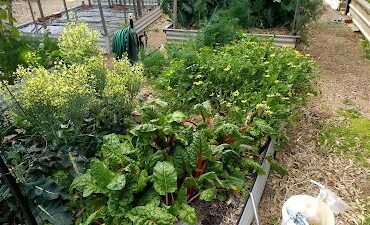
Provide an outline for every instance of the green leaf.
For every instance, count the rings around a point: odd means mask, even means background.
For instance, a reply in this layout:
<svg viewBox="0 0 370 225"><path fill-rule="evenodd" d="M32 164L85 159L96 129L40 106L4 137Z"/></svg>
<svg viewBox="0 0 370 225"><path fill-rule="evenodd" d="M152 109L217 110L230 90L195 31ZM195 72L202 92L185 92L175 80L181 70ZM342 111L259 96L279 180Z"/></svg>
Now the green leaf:
<svg viewBox="0 0 370 225"><path fill-rule="evenodd" d="M289 172L279 163L271 157L268 157L269 162L272 170L276 172L280 175L282 176L286 176L289 175Z"/></svg>
<svg viewBox="0 0 370 225"><path fill-rule="evenodd" d="M244 158L243 160L242 158L241 164L243 168L248 169L251 171L255 170L259 175L264 175L265 173L265 171L263 167L257 162L253 160L248 158Z"/></svg>
<svg viewBox="0 0 370 225"><path fill-rule="evenodd" d="M167 193L172 193L176 191L177 189L177 176L176 171L173 165L167 162L158 162L154 168L153 173L153 177L154 187L157 192L161 195L165 195Z"/></svg>
<svg viewBox="0 0 370 225"><path fill-rule="evenodd" d="M148 172L146 170L142 170L139 175L138 180L138 184L136 190L136 192L140 192L141 191L146 187L148 179Z"/></svg>
<svg viewBox="0 0 370 225"><path fill-rule="evenodd" d="M143 193L140 197L137 202L137 205L142 206L148 205L150 204L154 206L158 206L160 205L161 197L155 190L156 189L152 188L147 191L143 192Z"/></svg>
<svg viewBox="0 0 370 225"><path fill-rule="evenodd" d="M169 122L170 123L175 122L180 123L186 118L185 114L181 113L183 112L177 111L175 112L174 112L170 115Z"/></svg>
<svg viewBox="0 0 370 225"><path fill-rule="evenodd" d="M197 114L201 115L205 117L208 117L212 115L212 106L210 101L209 100L202 103L198 104L197 104L193 107L194 113Z"/></svg>
<svg viewBox="0 0 370 225"><path fill-rule="evenodd" d="M140 124L142 125L138 125L129 132L135 136L139 136L143 133L150 133L156 131L158 128L158 126L151 124Z"/></svg>
<svg viewBox="0 0 370 225"><path fill-rule="evenodd" d="M187 223L187 224L192 225L196 223L197 222L197 218L195 209L187 204L183 203L181 209L181 211L179 213L179 218Z"/></svg>
<svg viewBox="0 0 370 225"><path fill-rule="evenodd" d="M96 184L103 190L104 190L111 181L113 179L114 175L103 162L98 160L99 159L93 159L90 164L91 175L92 175Z"/></svg>
<svg viewBox="0 0 370 225"><path fill-rule="evenodd" d="M101 217L101 212L103 208L100 208L100 209L96 211L89 215L89 216L86 220L85 222L78 224L81 225L89 225L95 221L97 219Z"/></svg>
<svg viewBox="0 0 370 225"><path fill-rule="evenodd" d="M198 131L194 133L193 137L193 141L189 147L187 148L187 152L189 156L190 163L194 169L195 168L196 168L198 156L201 155L202 157L202 159L207 159L211 157L212 151L209 147L207 141L207 140L203 132L202 131Z"/></svg>
<svg viewBox="0 0 370 225"><path fill-rule="evenodd" d="M82 192L83 193L83 197L87 197L91 195L93 193L101 193L101 189L96 185L93 178L90 173L89 173L84 174L84 175L76 177L73 181L70 187L72 188L70 189L77 189L77 190Z"/></svg>
<svg viewBox="0 0 370 225"><path fill-rule="evenodd" d="M126 184L126 176L124 175L118 175L120 176L115 176L107 186L108 189L112 190L116 190L116 191L120 190L124 188Z"/></svg>
<svg viewBox="0 0 370 225"><path fill-rule="evenodd" d="M35 203L36 207L34 210L34 215L38 215L37 219L42 221L38 221L38 224L44 224L44 221L47 221L52 224L59 225L71 225L72 223L72 217L71 213L66 206L65 206L58 202L54 201L49 201L42 199L39 203L39 198L38 200L37 198Z"/></svg>
<svg viewBox="0 0 370 225"><path fill-rule="evenodd" d="M217 193L215 188L209 188L200 192L200 200L209 201L211 201L216 198L216 195Z"/></svg>
<svg viewBox="0 0 370 225"><path fill-rule="evenodd" d="M173 215L169 213L166 209L158 207L151 205L148 205L144 206L139 206L134 208L127 214L127 218L131 220L133 224L138 225L173 225L177 220L177 218Z"/></svg>

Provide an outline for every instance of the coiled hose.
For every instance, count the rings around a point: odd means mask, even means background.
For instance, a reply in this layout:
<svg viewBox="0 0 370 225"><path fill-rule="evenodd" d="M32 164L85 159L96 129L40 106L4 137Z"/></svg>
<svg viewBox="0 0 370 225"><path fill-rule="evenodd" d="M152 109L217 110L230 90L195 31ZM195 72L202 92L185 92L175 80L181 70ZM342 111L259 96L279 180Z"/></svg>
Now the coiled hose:
<svg viewBox="0 0 370 225"><path fill-rule="evenodd" d="M137 35L134 29L127 27L128 28L123 28L116 31L113 35L112 46L112 50L115 55L116 59L120 59L126 54L131 63L135 63L138 59L138 55L139 49Z"/></svg>

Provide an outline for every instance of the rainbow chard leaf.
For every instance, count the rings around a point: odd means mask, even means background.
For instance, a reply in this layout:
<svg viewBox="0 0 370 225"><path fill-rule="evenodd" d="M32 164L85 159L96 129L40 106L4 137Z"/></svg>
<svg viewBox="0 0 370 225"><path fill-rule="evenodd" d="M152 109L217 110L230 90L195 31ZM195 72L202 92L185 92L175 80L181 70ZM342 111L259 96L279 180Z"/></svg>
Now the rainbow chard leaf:
<svg viewBox="0 0 370 225"><path fill-rule="evenodd" d="M209 201L211 201L216 198L216 189L214 188L209 188L205 190L200 193L200 200Z"/></svg>
<svg viewBox="0 0 370 225"><path fill-rule="evenodd" d="M176 171L173 165L167 162L157 162L156 166L154 167L153 174L154 189L161 195L165 195L167 193L172 193L176 191L177 189L177 176Z"/></svg>
<svg viewBox="0 0 370 225"><path fill-rule="evenodd" d="M113 178L111 182L107 185L107 188L111 190L120 190L124 188L126 184L126 176L124 175L119 175L121 176L117 176Z"/></svg>
<svg viewBox="0 0 370 225"><path fill-rule="evenodd" d="M139 206L132 209L127 215L127 217L134 223L132 224L143 225L149 224L152 225L161 225L174 224L177 220L177 218L173 215L169 213L166 209L154 206L150 204L149 205L143 206Z"/></svg>
<svg viewBox="0 0 370 225"><path fill-rule="evenodd" d="M187 223L187 224L192 225L196 223L197 222L197 218L195 209L187 204L186 203L182 203L180 212L179 213L179 218Z"/></svg>

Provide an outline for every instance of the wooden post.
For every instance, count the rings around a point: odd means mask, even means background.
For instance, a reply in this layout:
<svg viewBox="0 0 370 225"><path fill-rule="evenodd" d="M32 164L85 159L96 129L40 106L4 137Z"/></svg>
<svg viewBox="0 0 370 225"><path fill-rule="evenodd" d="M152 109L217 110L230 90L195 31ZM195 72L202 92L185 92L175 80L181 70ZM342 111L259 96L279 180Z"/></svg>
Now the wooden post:
<svg viewBox="0 0 370 225"><path fill-rule="evenodd" d="M295 13L293 21L292 33L295 35L297 32L297 27L299 12L300 4L300 0L296 0L296 4Z"/></svg>
<svg viewBox="0 0 370 225"><path fill-rule="evenodd" d="M33 10L32 5L30 1L31 0L27 0L27 1L29 8L32 18L32 20L33 20L36 32L38 32L37 25L37 23L35 19Z"/></svg>
<svg viewBox="0 0 370 225"><path fill-rule="evenodd" d="M0 155L0 176L4 181L4 182L9 188L15 198L16 201L28 225L37 225L37 223L33 214L28 204L27 200L22 193L15 179L10 172L1 154Z"/></svg>
<svg viewBox="0 0 370 225"><path fill-rule="evenodd" d="M124 0L123 2L124 6L122 7L124 7L124 11L125 25L127 25L127 0Z"/></svg>
<svg viewBox="0 0 370 225"><path fill-rule="evenodd" d="M37 2L37 3L39 10L42 22L44 29L46 29L47 25L46 27L46 23L42 7L41 2L40 0L36 0Z"/></svg>
<svg viewBox="0 0 370 225"><path fill-rule="evenodd" d="M13 21L14 17L13 19L12 8L12 0L8 0L8 17L9 23L12 27L13 25Z"/></svg>
<svg viewBox="0 0 370 225"><path fill-rule="evenodd" d="M177 11L178 7L177 4L177 0L173 0L173 28L175 29L177 25Z"/></svg>
<svg viewBox="0 0 370 225"><path fill-rule="evenodd" d="M107 36L108 34L108 33L105 20L102 7L101 2L101 0L97 0L98 4L99 12L100 12L101 20L103 28L104 36Z"/></svg>
<svg viewBox="0 0 370 225"><path fill-rule="evenodd" d="M66 0L63 0L63 4L64 6L65 12L67 19L68 21L69 19L68 8L67 7Z"/></svg>
<svg viewBox="0 0 370 225"><path fill-rule="evenodd" d="M137 9L139 18L143 17L142 16L142 12L141 1L139 0L135 1L137 2Z"/></svg>
<svg viewBox="0 0 370 225"><path fill-rule="evenodd" d="M136 0L132 0L133 2L134 13L135 19L138 19L137 9L136 2L135 4Z"/></svg>

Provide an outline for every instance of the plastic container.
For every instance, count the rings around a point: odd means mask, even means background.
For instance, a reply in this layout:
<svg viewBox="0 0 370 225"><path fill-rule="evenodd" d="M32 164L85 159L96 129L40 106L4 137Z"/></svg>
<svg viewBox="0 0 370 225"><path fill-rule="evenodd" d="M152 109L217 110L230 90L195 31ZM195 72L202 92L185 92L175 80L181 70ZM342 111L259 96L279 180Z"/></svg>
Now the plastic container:
<svg viewBox="0 0 370 225"><path fill-rule="evenodd" d="M296 195L289 198L284 204L282 210L282 221L281 225L298 225L306 223L299 223L294 221L288 214L288 210L295 213L299 213L304 216L307 220L307 224L324 225L335 225L334 214L330 209L327 204L326 204L321 200L308 195Z"/></svg>

